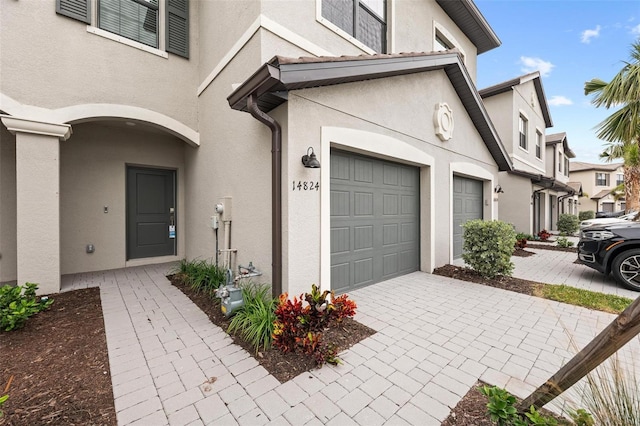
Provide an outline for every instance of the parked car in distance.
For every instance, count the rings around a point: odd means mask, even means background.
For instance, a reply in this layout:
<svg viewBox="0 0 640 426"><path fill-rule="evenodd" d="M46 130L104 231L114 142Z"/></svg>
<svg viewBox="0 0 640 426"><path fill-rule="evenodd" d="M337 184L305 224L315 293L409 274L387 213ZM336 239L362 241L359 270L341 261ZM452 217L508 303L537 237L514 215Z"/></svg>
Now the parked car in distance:
<svg viewBox="0 0 640 426"><path fill-rule="evenodd" d="M640 222L627 221L611 224L591 226L580 231L581 236L578 246L578 257L585 265L597 270L605 275L612 274L618 283L629 289L640 291Z"/></svg>
<svg viewBox="0 0 640 426"><path fill-rule="evenodd" d="M633 220L637 214L637 212L633 212L617 217L604 217L592 219L585 220L580 222L580 229L595 225L603 225Z"/></svg>
<svg viewBox="0 0 640 426"><path fill-rule="evenodd" d="M602 218L617 217L621 216L625 214L625 210L621 210L619 211L614 211L616 212L610 211L599 211L595 213L595 217L598 218Z"/></svg>

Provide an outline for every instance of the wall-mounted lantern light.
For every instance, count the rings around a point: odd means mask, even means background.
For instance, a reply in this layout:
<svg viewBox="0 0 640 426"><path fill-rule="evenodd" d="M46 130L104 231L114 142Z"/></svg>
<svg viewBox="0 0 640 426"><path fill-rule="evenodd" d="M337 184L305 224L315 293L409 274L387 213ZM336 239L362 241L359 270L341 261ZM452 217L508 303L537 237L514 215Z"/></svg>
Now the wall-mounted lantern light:
<svg viewBox="0 0 640 426"><path fill-rule="evenodd" d="M494 187L494 192L498 194L500 193L504 193L504 192L501 186L500 185L496 185L495 189Z"/></svg>
<svg viewBox="0 0 640 426"><path fill-rule="evenodd" d="M320 168L320 164L316 156L312 147L309 147L306 155L302 156L302 164L307 168Z"/></svg>

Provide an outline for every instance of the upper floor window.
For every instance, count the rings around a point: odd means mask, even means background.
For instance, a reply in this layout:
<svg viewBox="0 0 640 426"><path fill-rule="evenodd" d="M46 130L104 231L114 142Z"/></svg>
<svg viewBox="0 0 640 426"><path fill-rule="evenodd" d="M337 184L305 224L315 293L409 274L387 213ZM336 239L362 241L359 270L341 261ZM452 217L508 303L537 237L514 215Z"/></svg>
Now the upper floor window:
<svg viewBox="0 0 640 426"><path fill-rule="evenodd" d="M567 158L565 158L565 162L564 175L568 177L569 175L570 168L569 159Z"/></svg>
<svg viewBox="0 0 640 426"><path fill-rule="evenodd" d="M454 48L454 47L443 35L438 32L436 32L435 40L434 51L439 51L450 50Z"/></svg>
<svg viewBox="0 0 640 426"><path fill-rule="evenodd" d="M609 184L609 174L607 173L596 173L596 183L595 181L596 186L608 186Z"/></svg>
<svg viewBox="0 0 640 426"><path fill-rule="evenodd" d="M562 172L563 160L563 155L560 151L558 154L559 155L558 160L558 172Z"/></svg>
<svg viewBox="0 0 640 426"><path fill-rule="evenodd" d="M86 31L160 56L167 57L167 52L189 58L189 0L56 0L56 13L89 24ZM91 11L95 7L97 11Z"/></svg>
<svg viewBox="0 0 640 426"><path fill-rule="evenodd" d="M524 149L526 150L528 149L527 130L528 121L524 116L520 115L519 118L519 146Z"/></svg>
<svg viewBox="0 0 640 426"><path fill-rule="evenodd" d="M621 173L617 173L616 176L616 186L618 186L624 183L624 175Z"/></svg>
<svg viewBox="0 0 640 426"><path fill-rule="evenodd" d="M362 43L379 53L386 53L386 0L322 0L322 16L342 30Z"/></svg>
<svg viewBox="0 0 640 426"><path fill-rule="evenodd" d="M542 140L542 136L541 132L537 131L536 132L536 157L539 159L541 159L541 152Z"/></svg>
<svg viewBox="0 0 640 426"><path fill-rule="evenodd" d="M102 29L150 46L158 48L158 0L99 0L98 5L98 27Z"/></svg>

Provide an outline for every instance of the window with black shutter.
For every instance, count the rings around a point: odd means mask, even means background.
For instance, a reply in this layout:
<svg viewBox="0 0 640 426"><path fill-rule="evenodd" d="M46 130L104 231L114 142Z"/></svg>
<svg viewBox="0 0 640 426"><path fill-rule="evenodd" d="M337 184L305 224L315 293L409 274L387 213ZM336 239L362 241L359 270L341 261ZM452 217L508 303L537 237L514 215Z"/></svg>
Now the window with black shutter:
<svg viewBox="0 0 640 426"><path fill-rule="evenodd" d="M189 58L189 0L97 0L97 22L92 22L91 5L91 0L56 0L56 12L60 14L94 26L103 30L158 49L160 37L164 35L166 42L165 51ZM159 1L164 1L166 5L165 24L163 29L160 25Z"/></svg>

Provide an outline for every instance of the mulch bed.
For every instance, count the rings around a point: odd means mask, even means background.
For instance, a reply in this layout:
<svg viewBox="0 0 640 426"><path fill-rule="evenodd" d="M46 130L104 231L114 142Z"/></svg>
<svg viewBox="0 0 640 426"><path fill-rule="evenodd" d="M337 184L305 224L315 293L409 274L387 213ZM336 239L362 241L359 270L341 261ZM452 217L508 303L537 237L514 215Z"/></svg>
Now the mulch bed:
<svg viewBox="0 0 640 426"><path fill-rule="evenodd" d="M441 426L495 426L495 423L492 422L487 415L487 405L488 401L487 397L482 394L479 389L487 384L479 380L452 410L450 414L441 424ZM551 412L543 408L539 411L546 416L551 416L557 420L559 425L569 425L573 424L566 419ZM522 399L516 398L516 404L520 403Z"/></svg>
<svg viewBox="0 0 640 426"><path fill-rule="evenodd" d="M5 414L0 419L0 425L116 425L116 418L99 289L94 288L63 293L52 296L55 301L49 309L30 318L23 329L9 332L0 331L0 395L13 376L8 392L9 398L2 408Z"/></svg>
<svg viewBox="0 0 640 426"><path fill-rule="evenodd" d="M533 252L531 252L521 248L516 248L513 253L512 255L518 257L529 257L535 255L535 253Z"/></svg>
<svg viewBox="0 0 640 426"><path fill-rule="evenodd" d="M529 295L536 295L536 290L542 287L542 284L536 282L514 277L499 276L493 279L485 278L471 268L455 266L448 264L441 267L434 269L433 274L457 279L512 291Z"/></svg>
<svg viewBox="0 0 640 426"><path fill-rule="evenodd" d="M309 357L291 353L286 354L275 348L255 353L255 349L245 341L236 336L232 335L233 341L255 356L256 360L271 374L282 383L292 379L301 373L308 371L316 367L315 362ZM354 320L346 318L338 328L328 328L323 334L323 341L335 344L340 352L350 347L375 333L374 330ZM213 300L203 292L197 293L181 281L179 277L174 275L169 277L172 284L178 288L198 306L208 316L212 323L227 331L231 319L225 318L221 311L218 299Z"/></svg>

